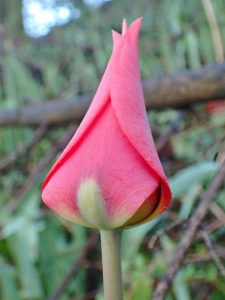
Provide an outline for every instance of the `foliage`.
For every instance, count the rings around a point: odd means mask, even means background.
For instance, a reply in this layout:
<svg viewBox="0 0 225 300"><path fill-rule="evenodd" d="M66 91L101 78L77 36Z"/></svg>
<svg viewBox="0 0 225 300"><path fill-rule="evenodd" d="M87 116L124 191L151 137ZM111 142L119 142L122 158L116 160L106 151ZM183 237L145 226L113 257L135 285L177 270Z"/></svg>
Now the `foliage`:
<svg viewBox="0 0 225 300"><path fill-rule="evenodd" d="M22 16L18 6L15 18L15 11L5 7L6 17L0 25L0 108L15 108L52 99L76 99L77 95L87 94L96 90L111 52L112 44L109 32L111 28L120 30L121 21L125 16L129 22L142 15L144 19L139 45L141 71L143 79L155 78L165 74L187 69L191 69L216 62L216 49L213 41L210 24L201 1L190 0L130 1L111 0L98 7L87 5L80 1L71 1L81 12L80 17L70 21L67 25L53 28L49 35L37 39L33 39L25 35L20 26ZM58 141L68 129L68 124L46 129L37 140L32 140L38 129L29 127L6 127L0 129L0 299L45 299L54 293L70 270L73 263L79 258L91 232L86 229L68 222L58 217L44 206L40 198L41 183L55 159L54 155L49 163L44 164L47 154L56 146ZM160 235L151 251L147 245L151 237L157 230L165 227L176 220L189 218L194 210L204 189L208 186L224 155L224 113L215 116L207 114L204 105L197 105L189 109L185 109L183 119L178 118L181 111L177 111L170 109L158 112L154 111L148 112L149 120L156 141L167 129L171 121L176 123L176 129L171 135L166 145L160 152L160 156L171 183L174 199L167 213L149 223L125 232L123 244L123 263L125 298L130 300L149 299L158 281L165 271L168 263L171 258L182 235L183 227L179 226ZM212 299L217 300L225 298L225 287L224 280L201 238L196 238L189 251L183 267L178 271L166 300ZM97 246L88 255L82 267L64 290L60 299L95 299L82 297L90 292L98 292L96 299L102 299L101 262L99 247ZM224 198L224 185L217 195L202 225L208 233L216 251L224 262L224 221L225 211ZM223 46L225 48L224 14L225 6L222 0L214 0L213 5ZM29 147L24 146L30 141ZM38 174L34 173L38 167ZM2 7L4 1L0 1Z"/></svg>

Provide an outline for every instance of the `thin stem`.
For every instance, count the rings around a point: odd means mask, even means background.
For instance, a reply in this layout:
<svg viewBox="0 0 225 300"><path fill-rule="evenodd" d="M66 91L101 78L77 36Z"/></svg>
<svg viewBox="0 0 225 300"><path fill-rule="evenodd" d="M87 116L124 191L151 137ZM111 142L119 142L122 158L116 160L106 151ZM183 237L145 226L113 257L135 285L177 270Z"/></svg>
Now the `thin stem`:
<svg viewBox="0 0 225 300"><path fill-rule="evenodd" d="M121 263L121 255L120 251L121 239L121 230L100 230L101 241L102 253L103 277L104 287L104 292L105 300L123 300L122 280Z"/></svg>

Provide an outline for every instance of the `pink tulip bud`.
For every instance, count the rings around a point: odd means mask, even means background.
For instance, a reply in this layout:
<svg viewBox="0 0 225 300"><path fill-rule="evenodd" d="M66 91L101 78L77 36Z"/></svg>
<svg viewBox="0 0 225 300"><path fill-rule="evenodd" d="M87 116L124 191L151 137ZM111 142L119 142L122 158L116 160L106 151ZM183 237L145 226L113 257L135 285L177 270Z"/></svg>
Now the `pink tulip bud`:
<svg viewBox="0 0 225 300"><path fill-rule="evenodd" d="M147 118L142 89L138 59L137 41L142 20L140 17L128 27L124 19L122 35L113 31L114 48L109 62L99 87L91 105L79 128L47 176L43 184L43 191L42 196L43 200L50 208L63 217L71 221L85 226L103 229L126 228L144 223L154 218L163 212L169 204L171 199L171 194L167 179L162 168L152 137Z"/></svg>

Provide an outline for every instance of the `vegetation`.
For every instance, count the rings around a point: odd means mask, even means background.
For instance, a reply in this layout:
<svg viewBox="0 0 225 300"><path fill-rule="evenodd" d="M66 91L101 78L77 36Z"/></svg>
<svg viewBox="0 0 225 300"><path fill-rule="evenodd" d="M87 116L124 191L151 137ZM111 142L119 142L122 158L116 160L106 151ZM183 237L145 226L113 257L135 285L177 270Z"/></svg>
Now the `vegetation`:
<svg viewBox="0 0 225 300"><path fill-rule="evenodd" d="M12 109L31 107L31 119L35 117L35 105L53 100L64 101L82 101L81 97L95 92L108 61L112 48L110 29L120 31L122 18L126 18L129 23L139 16L144 16L139 42L139 53L142 79L147 80L182 71L198 69L210 64L221 63L224 59L225 39L224 22L225 6L223 0L180 0L126 1L112 0L99 6L89 5L82 1L70 1L70 9L79 9L80 15L63 26L54 26L48 35L36 39L26 35L23 28L22 1L0 0L0 111L4 112L0 118L7 120L0 130L0 299L6 300L45 299L103 299L99 240L94 231L72 224L58 217L41 202L41 184L48 171L77 128L79 118L50 125L42 121L39 125L21 124L9 125ZM184 107L148 110L149 121L165 171L170 180L174 200L168 210L159 218L139 227L127 230L123 237L123 265L125 300L151 299L159 282L189 226L188 220L196 210L204 191L209 188L213 177L219 169L224 159L224 145L225 107L224 102L211 102L190 104ZM187 253L174 278L165 300L220 300L225 298L225 243L224 239L225 229L225 184L223 180L201 223L197 233L190 242ZM67 5L69 0L55 1L55 9L61 5ZM192 92L187 85L184 95ZM153 240L158 232L158 237L153 245ZM222 73L221 82L225 80Z"/></svg>

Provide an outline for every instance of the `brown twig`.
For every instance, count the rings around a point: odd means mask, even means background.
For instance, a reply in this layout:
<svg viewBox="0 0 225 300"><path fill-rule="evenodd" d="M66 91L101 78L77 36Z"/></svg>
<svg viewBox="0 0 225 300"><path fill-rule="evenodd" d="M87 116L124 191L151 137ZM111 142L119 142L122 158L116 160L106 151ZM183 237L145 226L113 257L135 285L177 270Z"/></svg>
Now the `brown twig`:
<svg viewBox="0 0 225 300"><path fill-rule="evenodd" d="M0 171L5 169L6 168L12 163L18 159L18 157L19 157L25 154L28 150L34 146L37 142L45 133L47 129L47 126L42 124L38 128L35 132L31 140L21 147L17 149L17 151L3 158L0 162Z"/></svg>
<svg viewBox="0 0 225 300"><path fill-rule="evenodd" d="M225 175L225 160L222 164L220 169L214 178L208 189L204 193L198 206L195 212L190 219L189 223L178 246L173 258L168 267L164 275L158 285L153 296L153 300L163 300L166 294L169 289L171 282L175 274L179 268L182 264L186 253L199 227L201 221L206 214L210 203L215 196L217 191L220 187L224 179Z"/></svg>
<svg viewBox="0 0 225 300"><path fill-rule="evenodd" d="M62 138L49 153L47 153L41 161L38 166L37 165L33 171L32 169L32 171L23 185L18 191L14 198L8 203L7 208L12 212L15 210L20 201L34 184L38 178L39 176L48 165L62 149L66 146L73 135L77 128L77 125L73 125L71 126L70 126L66 133Z"/></svg>
<svg viewBox="0 0 225 300"><path fill-rule="evenodd" d="M151 238L148 244L148 246L151 250L152 249L157 239L164 233L177 226L181 224L183 224L187 223L187 220L177 219L177 220L170 224L164 228L157 230L156 232Z"/></svg>
<svg viewBox="0 0 225 300"><path fill-rule="evenodd" d="M87 245L82 252L82 253L79 259L75 261L71 269L57 289L54 293L54 294L50 296L47 300L58 300L60 296L66 288L68 285L70 281L74 276L86 258L88 253L92 250L97 241L98 233L97 235L96 233L92 235Z"/></svg>
<svg viewBox="0 0 225 300"><path fill-rule="evenodd" d="M214 249L214 248L211 242L207 232L202 228L201 227L200 232L205 243L208 249L211 256L218 268L221 274L221 275L225 277L225 269L219 257Z"/></svg>
<svg viewBox="0 0 225 300"><path fill-rule="evenodd" d="M184 261L184 264L188 264L192 263L208 261L212 261L212 256L209 254L205 254L202 253L198 254L191 254L187 255ZM217 249L216 247L216 252L220 257L225 258L225 250L221 251L221 249Z"/></svg>
<svg viewBox="0 0 225 300"><path fill-rule="evenodd" d="M205 226L205 230L209 233L210 233L216 230L222 226L224 226L224 222L221 222L221 221L217 219L211 223L210 224Z"/></svg>
<svg viewBox="0 0 225 300"><path fill-rule="evenodd" d="M212 212L223 225L225 225L225 214L222 208L216 203L213 203L210 205L210 209Z"/></svg>

